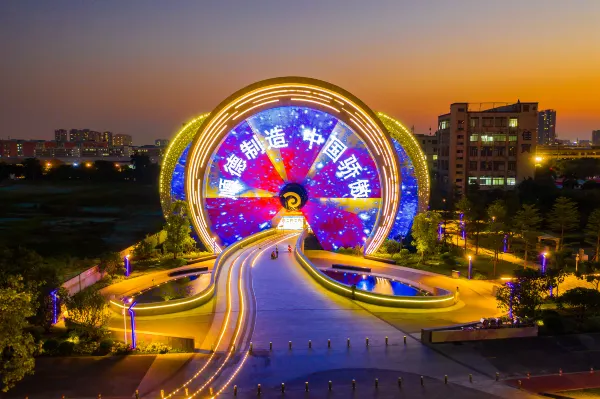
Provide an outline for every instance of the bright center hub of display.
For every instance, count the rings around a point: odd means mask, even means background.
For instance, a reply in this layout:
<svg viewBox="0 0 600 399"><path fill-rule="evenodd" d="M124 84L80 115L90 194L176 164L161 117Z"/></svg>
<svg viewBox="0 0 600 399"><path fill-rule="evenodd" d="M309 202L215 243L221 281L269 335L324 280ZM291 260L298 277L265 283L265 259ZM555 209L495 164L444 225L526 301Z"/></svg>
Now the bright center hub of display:
<svg viewBox="0 0 600 399"><path fill-rule="evenodd" d="M281 203L284 208L289 211L297 211L303 207L306 203L308 198L308 194L305 188L301 185L297 183L289 183L284 186L281 190L279 197Z"/></svg>

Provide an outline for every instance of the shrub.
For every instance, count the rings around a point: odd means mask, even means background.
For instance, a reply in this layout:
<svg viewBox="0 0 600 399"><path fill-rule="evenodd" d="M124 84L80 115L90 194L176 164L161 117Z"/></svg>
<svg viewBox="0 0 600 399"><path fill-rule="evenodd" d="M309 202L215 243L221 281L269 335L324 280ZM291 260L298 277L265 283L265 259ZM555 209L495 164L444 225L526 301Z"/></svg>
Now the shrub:
<svg viewBox="0 0 600 399"><path fill-rule="evenodd" d="M45 331L44 327L38 326L33 326L29 328L28 327L27 331L30 332L33 337L35 342L40 342Z"/></svg>
<svg viewBox="0 0 600 399"><path fill-rule="evenodd" d="M67 341L62 341L58 346L58 351L59 355L64 356L69 356L73 354L75 345L73 342Z"/></svg>
<svg viewBox="0 0 600 399"><path fill-rule="evenodd" d="M383 249L386 253L390 254L394 254L400 252L402 249L402 244L395 240L391 240L389 239L384 241L383 245Z"/></svg>
<svg viewBox="0 0 600 399"><path fill-rule="evenodd" d="M109 339L103 339L99 344L98 348L98 352L101 354L106 354L110 353L113 347L113 340Z"/></svg>
<svg viewBox="0 0 600 399"><path fill-rule="evenodd" d="M131 353L132 350L130 345L123 342L113 342L112 348L111 351L113 354L120 355L125 355Z"/></svg>
<svg viewBox="0 0 600 399"><path fill-rule="evenodd" d="M560 315L556 314L548 314L543 317L544 326L548 333L552 335L563 334L565 330L565 327L563 319Z"/></svg>
<svg viewBox="0 0 600 399"><path fill-rule="evenodd" d="M98 349L98 343L94 341L81 341L80 343L75 345L74 352L75 353L79 355L92 355L96 353Z"/></svg>
<svg viewBox="0 0 600 399"><path fill-rule="evenodd" d="M147 345L138 345L138 350L143 353L154 353L165 354L171 351L172 349L168 345L161 343L156 342L158 343L151 343Z"/></svg>
<svg viewBox="0 0 600 399"><path fill-rule="evenodd" d="M57 340L53 338L49 338L51 339L46 340L43 345L42 347L45 352L51 354L55 352L58 348L59 344L58 340Z"/></svg>
<svg viewBox="0 0 600 399"><path fill-rule="evenodd" d="M449 266L455 266L456 264L455 258L454 257L451 253L447 252L440 254L440 258L444 263L445 264Z"/></svg>

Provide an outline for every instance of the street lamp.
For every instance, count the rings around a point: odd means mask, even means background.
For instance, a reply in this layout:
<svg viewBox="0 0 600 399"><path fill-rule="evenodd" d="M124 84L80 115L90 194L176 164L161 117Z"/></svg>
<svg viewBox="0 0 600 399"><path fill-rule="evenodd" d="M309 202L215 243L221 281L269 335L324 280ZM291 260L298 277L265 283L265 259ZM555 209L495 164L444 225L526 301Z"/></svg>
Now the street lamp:
<svg viewBox="0 0 600 399"><path fill-rule="evenodd" d="M130 273L130 256L128 253L124 258L125 276L128 277L129 277Z"/></svg>
<svg viewBox="0 0 600 399"><path fill-rule="evenodd" d="M543 253L542 254L542 273L545 274L546 270L547 253L545 252Z"/></svg>
<svg viewBox="0 0 600 399"><path fill-rule="evenodd" d="M131 345L132 349L136 349L136 345L135 324L135 317L133 308L137 303L137 301L133 301L131 304L131 301L134 299L130 299L130 300L131 305L129 306L128 311L130 313L131 323L131 340L132 344Z"/></svg>
<svg viewBox="0 0 600 399"><path fill-rule="evenodd" d="M469 264L468 265L468 278L469 280L472 279L472 257L470 254L468 257Z"/></svg>
<svg viewBox="0 0 600 399"><path fill-rule="evenodd" d="M124 322L124 341L127 346L128 339L127 338L127 331L126 314L126 310L127 304L128 304L132 303L133 299L134 298L129 298L128 300L125 296L125 298L123 298L123 302L124 306L123 305L122 311Z"/></svg>

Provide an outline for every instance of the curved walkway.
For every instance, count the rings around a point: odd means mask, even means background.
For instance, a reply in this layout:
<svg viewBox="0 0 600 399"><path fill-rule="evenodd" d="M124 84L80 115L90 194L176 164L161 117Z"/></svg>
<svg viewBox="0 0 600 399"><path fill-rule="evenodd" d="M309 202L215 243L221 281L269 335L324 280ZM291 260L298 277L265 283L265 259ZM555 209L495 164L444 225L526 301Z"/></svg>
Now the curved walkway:
<svg viewBox="0 0 600 399"><path fill-rule="evenodd" d="M415 389L414 382L419 380L420 375L440 380L447 374L450 382L468 387L449 392L443 397L476 397L473 388L504 397L524 397L528 396L454 361L426 347L409 336L405 345L403 332L377 317L360 304L327 291L311 279L295 260L292 254L280 252L279 260L270 260L266 254L259 256L252 270L252 279L256 300L256 323L252 337L253 351L239 374L232 383L238 386L239 396L255 396L258 382L265 392L278 392L283 381L291 391L301 394L306 382L323 385L326 380L334 378L336 386L351 386L352 378L365 382L373 373L384 375L389 379L391 374L405 377L411 381L411 389ZM293 246L295 239L289 239L282 244ZM468 381L468 374L473 374L473 384ZM232 395L231 385L224 393ZM320 386L319 391L326 392L326 386ZM465 396L465 389L474 394ZM348 349L347 342L349 337L351 344ZM393 311L401 314L401 308ZM293 349L288 349L291 340ZM384 343L388 336L388 346Z"/></svg>

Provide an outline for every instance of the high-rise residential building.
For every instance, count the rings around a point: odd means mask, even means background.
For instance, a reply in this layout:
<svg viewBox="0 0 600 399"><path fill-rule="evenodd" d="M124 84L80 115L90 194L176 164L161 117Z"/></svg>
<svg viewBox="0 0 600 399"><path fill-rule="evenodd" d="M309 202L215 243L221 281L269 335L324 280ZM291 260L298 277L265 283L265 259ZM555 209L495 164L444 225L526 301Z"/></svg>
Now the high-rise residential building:
<svg viewBox="0 0 600 399"><path fill-rule="evenodd" d="M107 143L108 143L109 146L112 146L113 142L113 133L109 131L105 131L100 134L100 142Z"/></svg>
<svg viewBox="0 0 600 399"><path fill-rule="evenodd" d="M25 140L13 139L11 140L0 140L0 158L27 158L35 156L35 149L38 142L37 140Z"/></svg>
<svg viewBox="0 0 600 399"><path fill-rule="evenodd" d="M443 189L447 192L457 190L463 193L469 184L477 183L481 189L511 189L526 178L533 177L535 165L534 159L537 140L537 102L518 102L514 104L482 103L455 103L450 105L450 113L438 116L438 178Z"/></svg>
<svg viewBox="0 0 600 399"><path fill-rule="evenodd" d="M539 111L538 116L538 144L543 145L551 145L555 143L556 137L556 110L545 110Z"/></svg>
<svg viewBox="0 0 600 399"><path fill-rule="evenodd" d="M427 163L430 173L436 174L437 170L438 150L438 140L437 135L413 134L421 146L421 148L425 155L427 160Z"/></svg>
<svg viewBox="0 0 600 399"><path fill-rule="evenodd" d="M600 130L596 130L592 131L592 145L595 146L600 146Z"/></svg>
<svg viewBox="0 0 600 399"><path fill-rule="evenodd" d="M160 147L167 147L169 142L169 140L167 139L156 139L155 142L155 146Z"/></svg>
<svg viewBox="0 0 600 399"><path fill-rule="evenodd" d="M66 129L59 129L55 130L55 141L58 142L67 142L68 140L68 133Z"/></svg>
<svg viewBox="0 0 600 399"><path fill-rule="evenodd" d="M113 136L113 140L112 145L115 146L131 146L132 144L132 137L131 135L123 134L116 134Z"/></svg>

